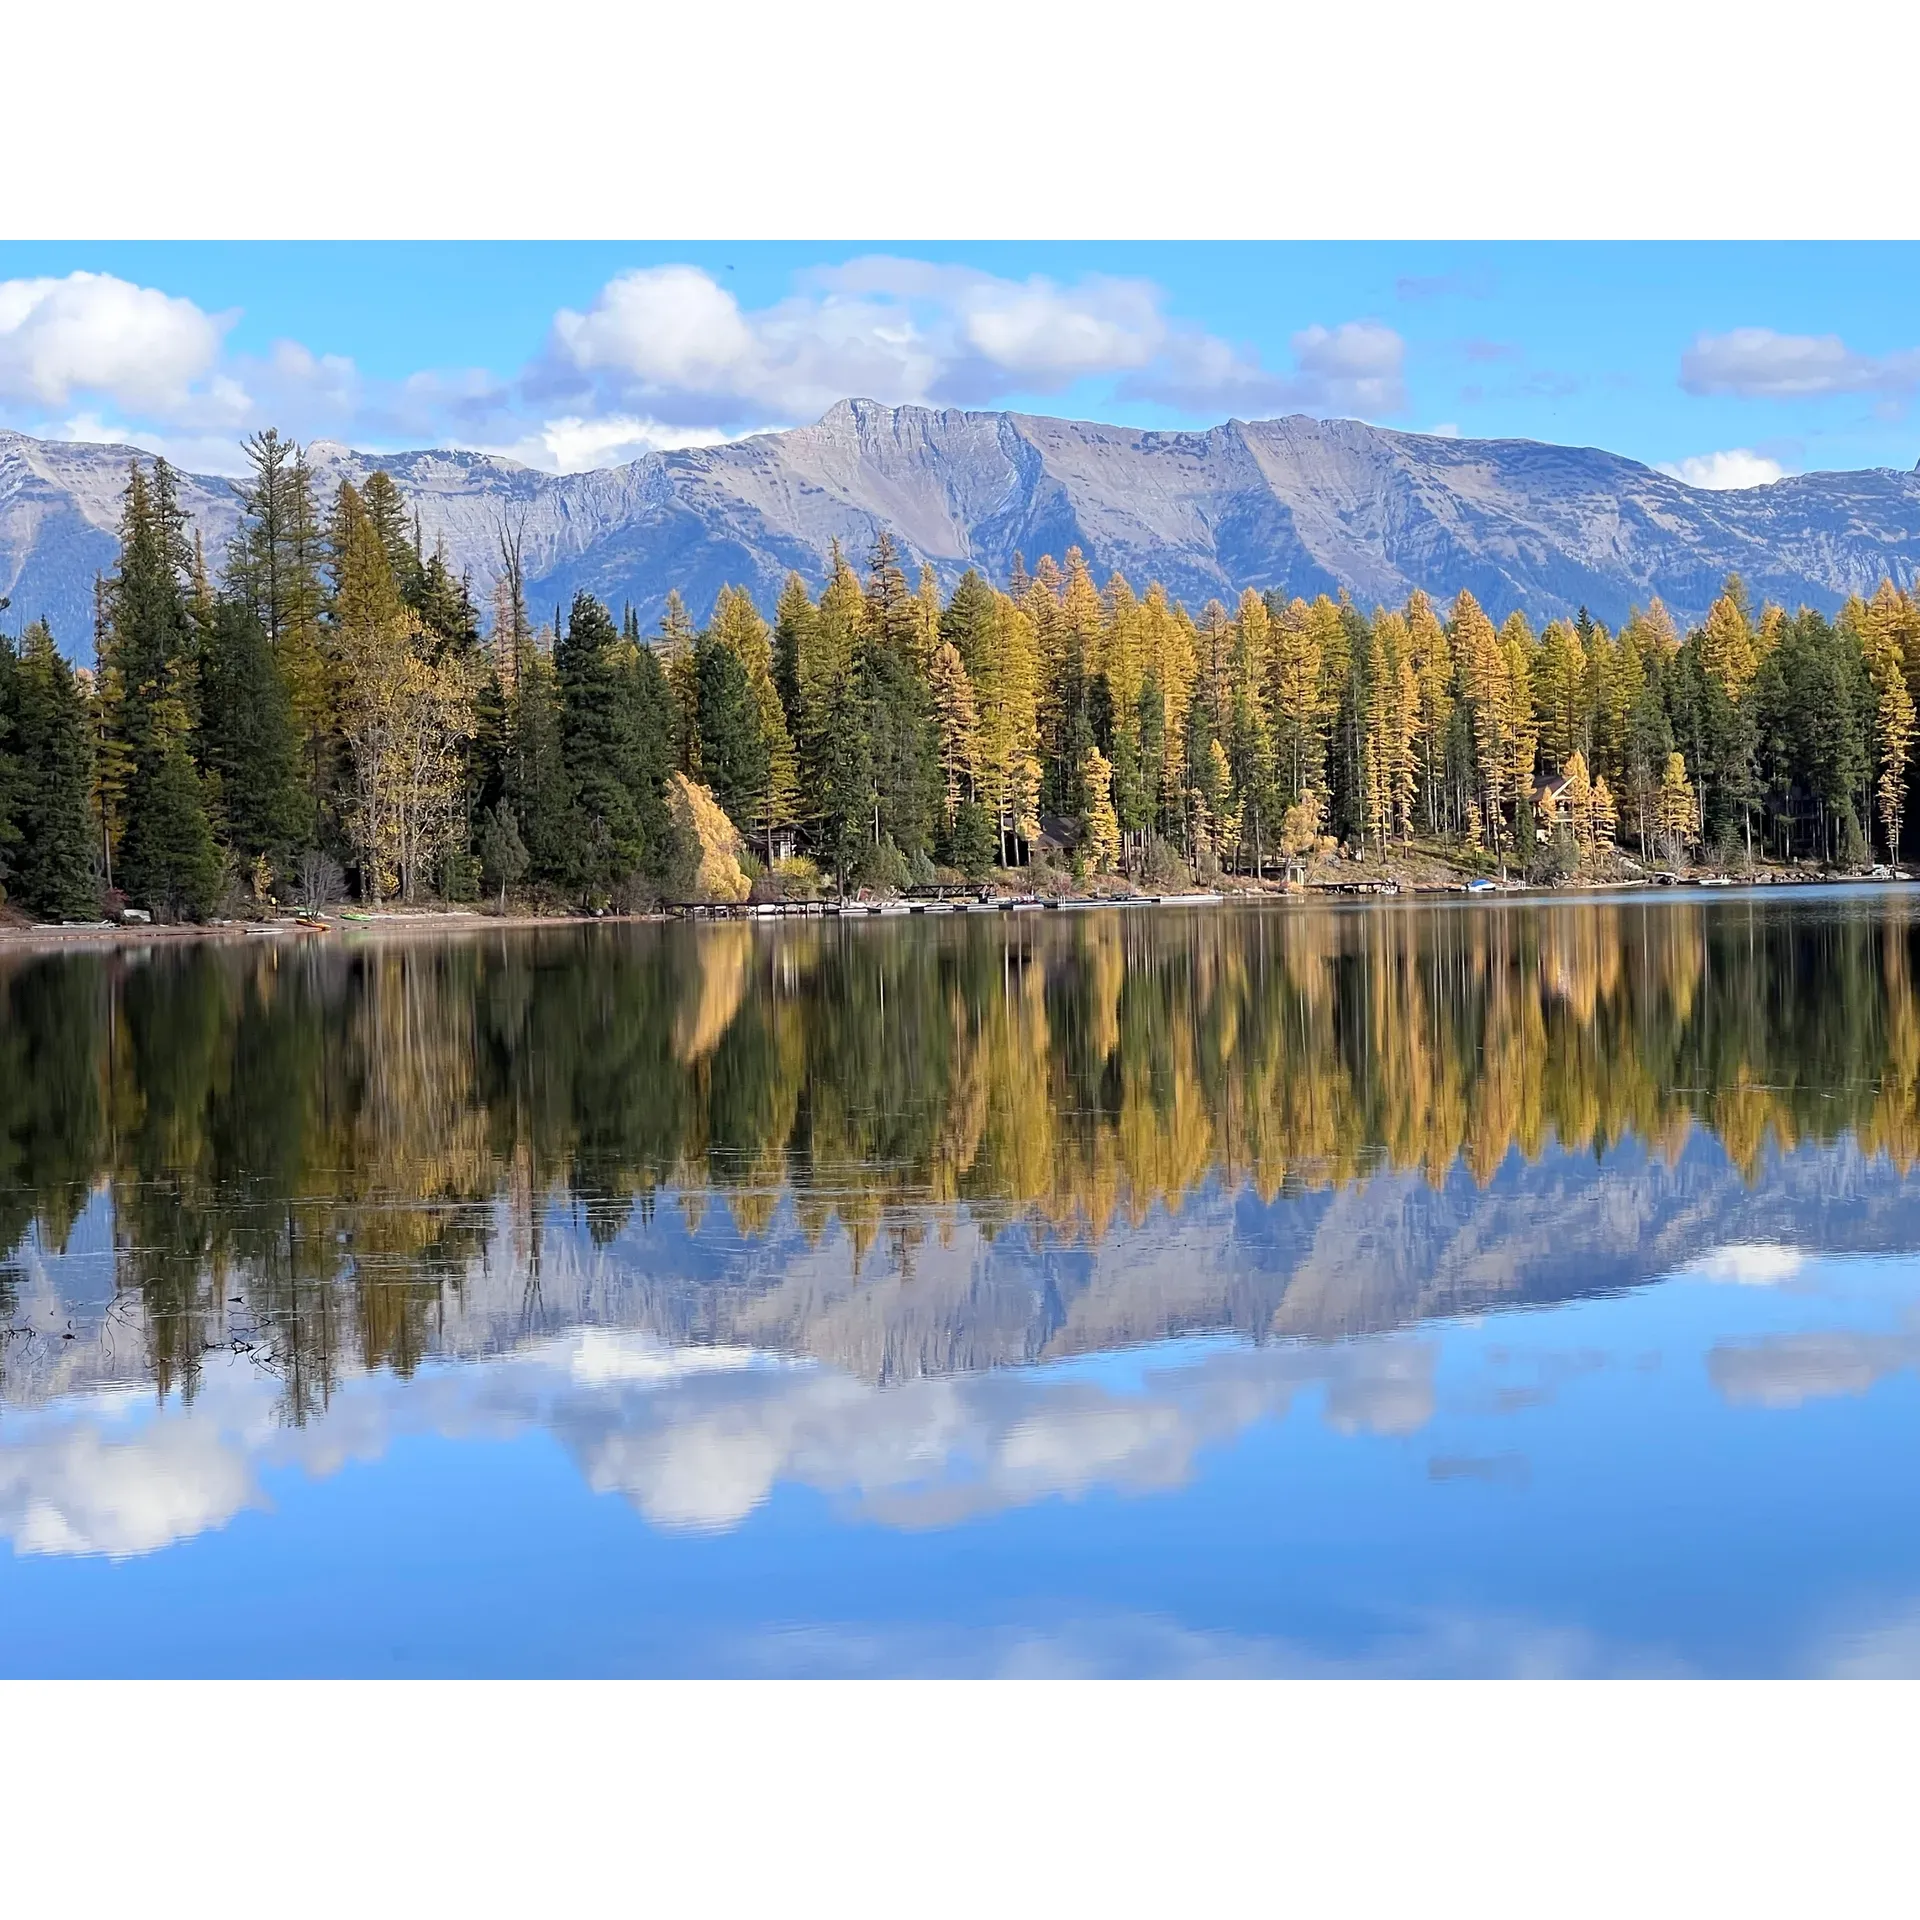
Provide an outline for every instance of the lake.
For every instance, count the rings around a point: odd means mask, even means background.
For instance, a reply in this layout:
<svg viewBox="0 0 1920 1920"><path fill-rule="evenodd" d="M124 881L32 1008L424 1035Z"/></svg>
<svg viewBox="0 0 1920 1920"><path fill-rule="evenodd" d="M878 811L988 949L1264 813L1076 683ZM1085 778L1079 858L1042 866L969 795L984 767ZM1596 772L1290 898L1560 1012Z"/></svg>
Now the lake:
<svg viewBox="0 0 1920 1920"><path fill-rule="evenodd" d="M1920 1672L1920 932L1915 890L1801 888L1722 893L973 915L839 924L505 928L424 939L350 935L0 956L0 1668L12 1675L1870 1674Z"/></svg>

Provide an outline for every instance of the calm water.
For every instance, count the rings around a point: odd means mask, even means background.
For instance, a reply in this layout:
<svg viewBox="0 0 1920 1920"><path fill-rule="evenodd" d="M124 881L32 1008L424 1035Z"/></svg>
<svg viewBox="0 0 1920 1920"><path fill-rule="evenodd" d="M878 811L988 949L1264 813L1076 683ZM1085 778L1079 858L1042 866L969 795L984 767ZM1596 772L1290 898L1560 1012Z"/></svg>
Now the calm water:
<svg viewBox="0 0 1920 1920"><path fill-rule="evenodd" d="M1781 896L1004 915L801 928L601 928L0 958L0 1671L16 1674L1800 1673L1920 1671L1920 1044L1920 896L1811 890Z"/></svg>

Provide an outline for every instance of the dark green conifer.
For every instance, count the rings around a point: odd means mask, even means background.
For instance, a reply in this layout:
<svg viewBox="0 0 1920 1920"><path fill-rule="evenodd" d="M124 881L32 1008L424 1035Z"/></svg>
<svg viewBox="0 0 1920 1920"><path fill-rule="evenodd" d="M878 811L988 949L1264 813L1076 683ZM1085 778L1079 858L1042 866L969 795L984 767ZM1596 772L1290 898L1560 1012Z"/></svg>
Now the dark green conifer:
<svg viewBox="0 0 1920 1920"><path fill-rule="evenodd" d="M752 832L755 803L766 788L767 749L752 688L744 665L731 647L703 641L696 654L698 698L697 717L704 781L744 835Z"/></svg>
<svg viewBox="0 0 1920 1920"><path fill-rule="evenodd" d="M308 843L313 829L313 806L304 782L291 696L259 621L242 601L224 596L215 606L202 665L206 713L200 757L217 786L222 838L248 864L262 854L279 863Z"/></svg>
<svg viewBox="0 0 1920 1920"><path fill-rule="evenodd" d="M572 889L581 863L576 841L573 796L563 752L560 707L552 663L529 649L512 702L504 796L515 817L530 860L530 878L564 889Z"/></svg>
<svg viewBox="0 0 1920 1920"><path fill-rule="evenodd" d="M607 897L660 856L659 824L651 807L669 768L664 686L656 675L643 685L642 650L620 637L604 605L584 591L575 596L565 632L556 646L554 667L560 702L562 750L572 793L573 816L568 833L571 884L585 896Z"/></svg>
<svg viewBox="0 0 1920 1920"><path fill-rule="evenodd" d="M222 868L208 823L200 779L182 739L168 740L155 757L137 766L128 793L128 822L116 879L130 900L166 919L205 919L219 895Z"/></svg>
<svg viewBox="0 0 1920 1920"><path fill-rule="evenodd" d="M34 623L23 636L17 661L6 649L5 677L8 685L14 772L9 784L14 841L10 853L9 897L31 912L50 920L95 918L99 907L91 797L93 766L90 718L85 695L43 621Z"/></svg>

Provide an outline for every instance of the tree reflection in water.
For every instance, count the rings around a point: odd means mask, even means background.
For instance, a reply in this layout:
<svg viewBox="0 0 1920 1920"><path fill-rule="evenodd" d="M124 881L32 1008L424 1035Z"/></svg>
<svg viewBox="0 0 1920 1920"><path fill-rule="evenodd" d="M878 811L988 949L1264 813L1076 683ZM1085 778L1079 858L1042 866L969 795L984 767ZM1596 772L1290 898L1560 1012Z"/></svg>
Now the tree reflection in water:
<svg viewBox="0 0 1920 1920"><path fill-rule="evenodd" d="M1920 1030L1906 895L1877 894L971 916L858 925L508 929L432 938L230 943L0 957L0 1249L0 1300L12 1326L32 1267L74 1255L82 1217L107 1222L112 1277L78 1313L82 1356L27 1352L55 1332L31 1328L0 1354L8 1394L40 1399L80 1371L144 1370L162 1394L193 1393L206 1353L236 1339L281 1377L294 1421L326 1403L346 1369L411 1371L432 1351L457 1351L475 1287L511 1288L523 1335L608 1314L693 1342L729 1337L818 1351L870 1374L925 1373L1196 1329L1335 1334L1501 1293L1605 1283L1607 1252L1679 1257L1675 1171L1697 1127L1712 1138L1721 1214L1771 1204L1792 1229L1821 1183L1766 1171L1808 1144L1904 1175L1920 1146ZM1155 1256L1095 1313L1070 1298L1076 1273L1134 1242ZM1258 1251L1214 1257L1249 1195L1264 1205ZM1473 1261L1446 1267L1466 1210L1478 1221ZM986 1256L996 1243L1025 1250L1013 1280Z"/></svg>

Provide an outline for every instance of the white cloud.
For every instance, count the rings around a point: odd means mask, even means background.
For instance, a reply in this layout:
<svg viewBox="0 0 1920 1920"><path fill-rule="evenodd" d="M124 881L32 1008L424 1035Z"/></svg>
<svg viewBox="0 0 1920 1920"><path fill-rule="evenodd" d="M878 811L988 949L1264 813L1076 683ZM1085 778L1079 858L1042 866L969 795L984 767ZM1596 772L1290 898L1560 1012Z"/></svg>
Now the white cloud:
<svg viewBox="0 0 1920 1920"><path fill-rule="evenodd" d="M581 415L643 411L646 417L677 422L812 417L849 395L899 402L928 400L947 360L902 303L828 293L799 295L750 314L705 272L688 265L632 270L609 282L585 314L564 309L555 316L546 368L535 370L533 389L573 390L582 400Z"/></svg>
<svg viewBox="0 0 1920 1920"><path fill-rule="evenodd" d="M650 452L722 444L735 436L712 426L672 426L651 418L624 414L615 414L592 418L569 415L546 421L525 436L504 444L473 443L471 450L494 453L546 470L571 473L628 463Z"/></svg>
<svg viewBox="0 0 1920 1920"><path fill-rule="evenodd" d="M1291 342L1302 379L1319 385L1337 404L1368 412L1397 412L1406 404L1404 381L1405 346L1400 334L1376 320L1357 320L1332 328L1316 325L1294 334Z"/></svg>
<svg viewBox="0 0 1920 1920"><path fill-rule="evenodd" d="M793 296L751 311L705 272L687 265L637 269L610 280L587 311L561 310L529 391L570 401L569 419L634 415L655 423L776 422L815 417L841 398L865 397L891 404L986 405L1023 392L1057 392L1085 378L1116 377L1122 395L1216 413L1298 407L1383 413L1404 407L1404 344L1395 331L1372 319L1309 328L1294 336L1295 368L1275 373L1249 351L1166 314L1163 291L1149 282L1094 274L1067 285L1039 275L1017 282L974 269L872 255L806 276Z"/></svg>
<svg viewBox="0 0 1920 1920"><path fill-rule="evenodd" d="M1692 394L1772 398L1795 398L1852 392L1904 395L1920 385L1920 348L1876 358L1853 351L1838 335L1791 335L1751 326L1716 335L1700 334L1682 356L1681 385Z"/></svg>
<svg viewBox="0 0 1920 1920"><path fill-rule="evenodd" d="M1806 1263L1802 1250L1775 1243L1728 1244L1706 1253L1684 1270L1695 1278L1747 1286L1775 1286L1795 1278Z"/></svg>
<svg viewBox="0 0 1920 1920"><path fill-rule="evenodd" d="M1721 1394L1733 1404L1788 1410L1812 1399L1863 1395L1881 1380L1920 1362L1920 1337L1907 1334L1813 1331L1765 1338L1747 1343L1716 1346L1708 1355L1708 1374Z"/></svg>
<svg viewBox="0 0 1920 1920"><path fill-rule="evenodd" d="M169 416L209 409L235 414L244 409L245 395L232 380L214 377L232 315L208 315L191 301L107 275L82 271L56 278L17 279L0 282L0 398L51 408L65 408L81 395L104 397L122 407Z"/></svg>
<svg viewBox="0 0 1920 1920"><path fill-rule="evenodd" d="M50 1425L0 1450L0 1530L20 1554L135 1556L222 1525L259 1497L250 1459L213 1421L205 1418L158 1416L120 1435L85 1414Z"/></svg>
<svg viewBox="0 0 1920 1920"><path fill-rule="evenodd" d="M167 1405L129 1423L122 1396L75 1398L0 1435L0 1534L23 1553L142 1555L222 1525L259 1500L262 1469L290 1465L320 1477L350 1458L375 1459L399 1432L504 1433L544 1427L570 1452L590 1487L625 1498L655 1527L712 1533L737 1527L783 1484L809 1487L877 1524L913 1530L1101 1490L1143 1495L1185 1483L1201 1450L1285 1414L1300 1391L1322 1388L1326 1423L1340 1434L1408 1435L1433 1417L1435 1348L1393 1337L1325 1347L1228 1345L1147 1372L1136 1388L1116 1389L1073 1370L983 1372L878 1385L832 1367L748 1347L674 1347L637 1333L583 1328L472 1366L427 1368L405 1383L381 1374L344 1381L321 1416L291 1431L277 1419L278 1380L240 1365L209 1375L194 1406Z"/></svg>
<svg viewBox="0 0 1920 1920"><path fill-rule="evenodd" d="M1292 336L1292 365L1272 369L1255 352L1168 313L1165 291L1148 280L1091 273L1071 282L1038 275L1017 280L962 266L876 254L799 275L787 297L750 309L713 275L687 263L633 269L610 278L586 307L557 311L544 343L519 372L425 368L400 378L371 378L348 357L283 338L258 355L228 352L233 314L209 315L188 299L101 274L0 282L0 404L9 423L39 434L129 441L200 471L243 472L240 439L270 423L299 440L332 439L372 452L441 445L498 453L547 470L576 471L818 418L839 400L865 397L891 404L986 407L1068 390L1083 380L1113 381L1118 399L1149 401L1213 420L1297 411L1389 416L1405 409L1404 344L1396 331L1371 318L1307 327Z"/></svg>
<svg viewBox="0 0 1920 1920"><path fill-rule="evenodd" d="M1685 457L1673 462L1658 463L1657 470L1696 488L1707 490L1734 490L1766 485L1786 477L1786 470L1778 461L1744 447Z"/></svg>
<svg viewBox="0 0 1920 1920"><path fill-rule="evenodd" d="M587 314L562 309L553 319L554 338L572 365L583 371L612 371L643 385L716 392L735 391L759 377L760 345L734 298L702 271L687 265L629 271L608 282Z"/></svg>
<svg viewBox="0 0 1920 1920"><path fill-rule="evenodd" d="M1461 428L1457 422L1441 422L1429 426L1425 431L1430 437L1459 438L1463 435Z"/></svg>

